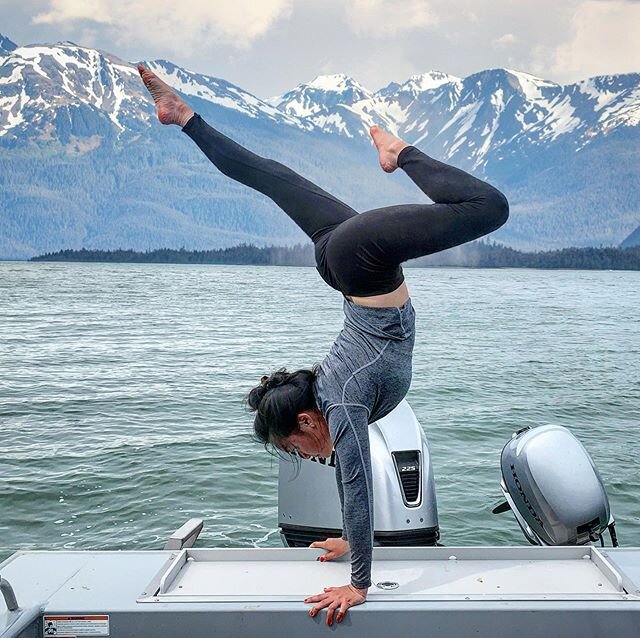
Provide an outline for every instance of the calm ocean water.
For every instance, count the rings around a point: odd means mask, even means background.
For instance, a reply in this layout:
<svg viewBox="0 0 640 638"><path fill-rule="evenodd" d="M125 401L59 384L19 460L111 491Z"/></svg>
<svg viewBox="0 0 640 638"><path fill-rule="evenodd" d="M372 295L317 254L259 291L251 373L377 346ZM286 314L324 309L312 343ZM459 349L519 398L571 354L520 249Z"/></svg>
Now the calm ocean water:
<svg viewBox="0 0 640 638"><path fill-rule="evenodd" d="M342 325L341 298L307 268L199 266L0 263L0 559L18 549L83 548L160 548L167 535L192 515L206 519L201 546L277 546L277 463L250 439L251 416L244 410L243 397L264 373L281 366L302 367L320 361ZM640 273L512 270L416 269L406 271L418 321L413 383L408 399L429 436L436 479L442 540L446 544L527 544L511 514L491 515L491 508L499 499L499 452L514 430L552 422L569 427L589 450L606 482L622 545L640 545Z"/></svg>

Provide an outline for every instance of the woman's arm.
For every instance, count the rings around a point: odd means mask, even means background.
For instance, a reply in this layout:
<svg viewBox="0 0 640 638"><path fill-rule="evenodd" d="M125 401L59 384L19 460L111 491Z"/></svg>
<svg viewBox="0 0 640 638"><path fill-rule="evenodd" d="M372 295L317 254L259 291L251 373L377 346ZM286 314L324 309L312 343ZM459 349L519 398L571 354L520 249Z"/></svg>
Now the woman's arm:
<svg viewBox="0 0 640 638"><path fill-rule="evenodd" d="M371 566L373 542L373 495L368 430L368 409L364 406L349 404L333 405L328 415L329 428L340 467L336 477L342 481L338 488L343 506L343 536L348 537L351 550L351 583L345 586L325 588L324 592L308 598L304 601L316 603L309 614L315 616L321 608L327 608L327 624L332 625L335 613L338 623L342 620L348 608L365 602L368 588L371 584Z"/></svg>
<svg viewBox="0 0 640 638"><path fill-rule="evenodd" d="M368 430L368 410L364 405L348 404L333 404L327 416L330 433L336 453L336 475L343 516L343 538L348 539L351 550L352 565L351 584L358 589L365 589L371 585L370 577L373 540L373 492Z"/></svg>
<svg viewBox="0 0 640 638"><path fill-rule="evenodd" d="M351 584L358 589L368 588L371 584L371 565L373 542L373 491L368 429L368 411L364 406L350 405L336 405L328 415L329 428L340 467L341 486L343 495L343 529L351 547Z"/></svg>
<svg viewBox="0 0 640 638"><path fill-rule="evenodd" d="M337 486L341 509L341 516L343 524L342 527L342 532L341 536L342 540L348 541L348 536L344 522L344 492L342 480L342 475L339 458L336 453L335 462L335 470Z"/></svg>

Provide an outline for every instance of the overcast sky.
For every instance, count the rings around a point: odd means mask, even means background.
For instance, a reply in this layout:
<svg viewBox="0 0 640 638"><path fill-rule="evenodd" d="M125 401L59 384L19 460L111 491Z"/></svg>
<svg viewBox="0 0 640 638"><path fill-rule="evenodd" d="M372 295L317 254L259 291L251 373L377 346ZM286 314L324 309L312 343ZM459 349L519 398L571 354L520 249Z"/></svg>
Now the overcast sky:
<svg viewBox="0 0 640 638"><path fill-rule="evenodd" d="M595 75L640 71L640 0L226 0L0 0L0 31L19 44L65 40L105 50L131 61L165 58L187 68L231 81L263 98L275 96L322 73L348 73L371 91L429 70L439 70L463 77L486 68L505 67L526 71L563 84Z"/></svg>

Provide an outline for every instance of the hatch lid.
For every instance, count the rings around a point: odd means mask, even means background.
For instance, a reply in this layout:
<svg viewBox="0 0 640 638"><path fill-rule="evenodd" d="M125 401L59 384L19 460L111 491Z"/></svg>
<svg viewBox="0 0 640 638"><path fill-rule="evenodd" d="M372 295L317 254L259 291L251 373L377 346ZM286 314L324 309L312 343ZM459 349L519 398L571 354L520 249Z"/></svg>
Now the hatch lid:
<svg viewBox="0 0 640 638"><path fill-rule="evenodd" d="M629 597L624 589L621 575L604 554L593 547L469 547L375 548L372 570L373 584L369 591L368 601L465 600L615 600ZM323 590L327 585L349 583L351 563L346 559L322 563L316 560L323 550L301 548L277 549L184 549L155 576L137 602L274 602L297 601Z"/></svg>

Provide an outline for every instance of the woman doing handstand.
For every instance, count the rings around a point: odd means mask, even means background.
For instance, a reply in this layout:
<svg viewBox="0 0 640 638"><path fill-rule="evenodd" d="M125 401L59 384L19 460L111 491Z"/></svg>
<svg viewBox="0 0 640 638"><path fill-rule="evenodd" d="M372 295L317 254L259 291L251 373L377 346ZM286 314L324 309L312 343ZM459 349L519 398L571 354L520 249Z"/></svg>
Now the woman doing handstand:
<svg viewBox="0 0 640 638"><path fill-rule="evenodd" d="M254 427L258 440L282 450L297 452L301 457L336 455L336 475L343 516L343 536L310 545L328 550L320 559L331 560L351 551L351 584L329 588L304 600L314 605L309 613L314 617L320 609L327 608L327 624L342 620L349 607L365 602L370 584L373 537L373 496L368 424L382 418L400 403L410 387L415 316L400 263L470 241L498 229L508 219L508 203L501 191L461 170L433 159L375 125L370 130L383 171L390 173L400 167L434 203L391 206L359 213L280 163L257 156L212 128L160 79L140 64L139 71L155 102L161 123L179 125L222 173L272 198L314 242L317 270L327 284L344 294L344 326L323 362L315 370L277 371L250 392L248 402L256 414Z"/></svg>

